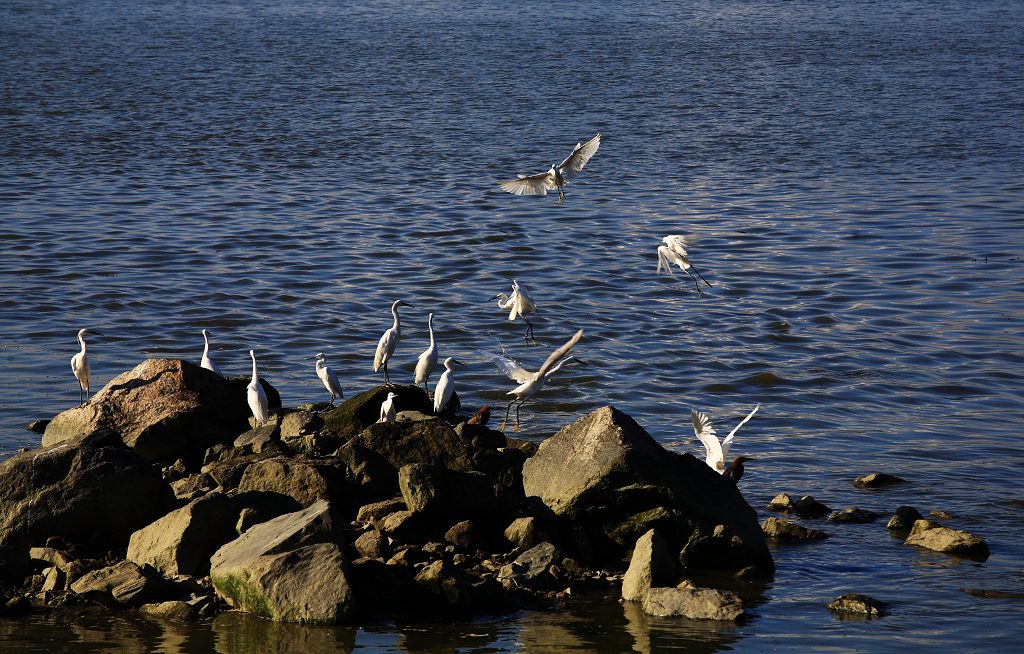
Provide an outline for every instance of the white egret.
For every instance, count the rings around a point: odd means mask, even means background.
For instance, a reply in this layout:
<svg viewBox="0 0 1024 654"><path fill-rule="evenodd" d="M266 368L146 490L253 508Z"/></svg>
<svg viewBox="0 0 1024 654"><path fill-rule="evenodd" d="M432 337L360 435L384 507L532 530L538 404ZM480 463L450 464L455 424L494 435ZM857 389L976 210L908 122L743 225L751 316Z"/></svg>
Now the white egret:
<svg viewBox="0 0 1024 654"><path fill-rule="evenodd" d="M565 201L564 186L581 171L598 149L602 135L598 134L584 144L577 143L571 154L558 165L552 164L550 168L545 172L532 175L519 175L517 179L505 181L499 184L500 188L515 195L545 195L550 191L557 189L559 193L559 202Z"/></svg>
<svg viewBox="0 0 1024 654"><path fill-rule="evenodd" d="M452 357L447 357L444 362L445 371L442 374L435 388L434 399L434 408L435 414L440 413L446 406L454 393L454 364L466 366Z"/></svg>
<svg viewBox="0 0 1024 654"><path fill-rule="evenodd" d="M713 287L691 263L686 248L686 243L684 235L669 235L662 239L663 244L657 248L658 261L657 274L661 273L663 268L671 275L673 274L671 266L675 264L690 276L694 283L699 296L703 298L703 294L696 279L691 271L691 268L709 287Z"/></svg>
<svg viewBox="0 0 1024 654"><path fill-rule="evenodd" d="M504 430L512 405L516 403L516 431L519 426L519 410L523 403L542 389L548 378L569 362L574 361L585 365L585 362L567 356L582 337L584 332L581 328L564 344L553 352L536 372L530 372L513 360L505 356L498 355L493 358L501 370L512 380L521 384L506 394L515 396L506 409L506 415L499 429Z"/></svg>
<svg viewBox="0 0 1024 654"><path fill-rule="evenodd" d="M252 378L247 387L247 395L248 403L255 419L256 425L259 426L267 422L269 417L268 410L268 401L266 393L259 380L255 355L253 349L249 351L252 360Z"/></svg>
<svg viewBox="0 0 1024 654"><path fill-rule="evenodd" d="M378 343L375 354L374 360L373 371L377 372L383 365L385 377L385 384L390 385L387 365L395 350L401 335L398 307L403 306L412 307L412 305L400 300L396 300L392 305L391 311L393 316L393 323L392 327L385 331Z"/></svg>
<svg viewBox="0 0 1024 654"><path fill-rule="evenodd" d="M509 311L508 320L513 322L517 316L522 317L527 326L526 337L527 344L533 337L533 326L527 315L537 313L537 306L532 296L525 287L521 285L514 279L512 285L512 292L511 296L499 293L489 299L492 300L497 299L499 308Z"/></svg>
<svg viewBox="0 0 1024 654"><path fill-rule="evenodd" d="M209 370L219 375L223 376L222 372L216 364L209 358L209 348L208 331L204 328L202 332L204 339L204 348L201 363L201 367Z"/></svg>
<svg viewBox="0 0 1024 654"><path fill-rule="evenodd" d="M393 392L389 392L386 399L381 405L379 422L392 423L396 422L396 410L394 400L398 395Z"/></svg>
<svg viewBox="0 0 1024 654"><path fill-rule="evenodd" d="M427 391L427 382L432 371L437 367L438 359L438 350L432 326L433 313L428 313L428 329L430 340L429 348L419 355L416 366L414 380L417 385L422 383Z"/></svg>
<svg viewBox="0 0 1024 654"><path fill-rule="evenodd" d="M335 398L343 398L344 396L340 383L334 371L327 365L326 358L324 353L319 353L308 359L316 359L316 373L330 394L330 402L333 407Z"/></svg>
<svg viewBox="0 0 1024 654"><path fill-rule="evenodd" d="M80 405L84 405L85 399L89 396L91 371L87 356L87 349L84 337L89 333L87 329L80 329L77 337L82 349L71 358L71 368L73 373L80 385Z"/></svg>
<svg viewBox="0 0 1024 654"><path fill-rule="evenodd" d="M706 463L713 469L720 473L725 471L725 460L729 454L729 450L735 434L740 427L752 418L759 408L757 404L752 411L720 442L708 416L701 412L691 409L691 418L695 434L704 446L706 453Z"/></svg>

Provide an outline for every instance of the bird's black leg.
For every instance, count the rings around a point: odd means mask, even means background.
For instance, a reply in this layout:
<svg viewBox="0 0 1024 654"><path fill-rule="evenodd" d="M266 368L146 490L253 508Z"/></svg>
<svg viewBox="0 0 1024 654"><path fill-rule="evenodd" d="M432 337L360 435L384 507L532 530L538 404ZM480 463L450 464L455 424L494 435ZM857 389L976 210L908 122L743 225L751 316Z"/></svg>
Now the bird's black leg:
<svg viewBox="0 0 1024 654"><path fill-rule="evenodd" d="M390 383L388 369L388 364L386 360L384 363L385 383L386 387L391 385Z"/></svg>
<svg viewBox="0 0 1024 654"><path fill-rule="evenodd" d="M533 325L524 314L523 318L527 326L525 337L526 343L528 346L531 338L535 344L536 340L534 334Z"/></svg>
<svg viewBox="0 0 1024 654"><path fill-rule="evenodd" d="M519 410L525 400L522 400L516 404L516 422L515 431L518 432L520 424Z"/></svg>
<svg viewBox="0 0 1024 654"><path fill-rule="evenodd" d="M502 431L505 429L507 423L510 410L512 406L516 401L514 398L509 404L506 410L506 414L504 419L499 430Z"/></svg>
<svg viewBox="0 0 1024 654"><path fill-rule="evenodd" d="M704 297L704 295L700 288L696 278L689 270L685 270L695 284L695 288L697 292L699 297Z"/></svg>
<svg viewBox="0 0 1024 654"><path fill-rule="evenodd" d="M710 287L712 287L712 284L705 279L696 268L692 266L692 263L690 267L693 269L693 270L700 278L702 280Z"/></svg>
<svg viewBox="0 0 1024 654"><path fill-rule="evenodd" d="M80 406L84 405L84 391L85 390L80 387Z"/></svg>

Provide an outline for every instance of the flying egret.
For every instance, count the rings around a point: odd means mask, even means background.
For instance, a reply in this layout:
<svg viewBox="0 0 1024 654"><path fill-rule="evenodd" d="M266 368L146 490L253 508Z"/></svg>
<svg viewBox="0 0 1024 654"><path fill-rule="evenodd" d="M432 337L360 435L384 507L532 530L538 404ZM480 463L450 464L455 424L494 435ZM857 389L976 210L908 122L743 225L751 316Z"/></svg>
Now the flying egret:
<svg viewBox="0 0 1024 654"><path fill-rule="evenodd" d="M725 468L725 459L728 455L735 434L740 427L752 418L759 408L757 404L752 411L720 442L708 416L695 410L691 410L691 419L696 437L700 440L706 450L706 463L717 472L723 472Z"/></svg>
<svg viewBox="0 0 1024 654"><path fill-rule="evenodd" d="M500 292L488 300L497 299L499 308L509 311L508 321L514 321L517 316L521 316L527 325L527 329L525 337L527 344L533 337L533 326L527 317L528 314L537 314L537 307L532 296L525 287L521 285L514 279L512 285L512 294L508 296Z"/></svg>
<svg viewBox="0 0 1024 654"><path fill-rule="evenodd" d="M204 328L202 332L204 339L204 348L201 363L201 367L209 370L219 375L223 376L222 372L216 364L209 358L209 348L208 331Z"/></svg>
<svg viewBox="0 0 1024 654"><path fill-rule="evenodd" d="M395 423L396 419L396 410L394 400L398 395L393 392L389 392L386 399L381 405L379 422L391 423Z"/></svg>
<svg viewBox="0 0 1024 654"><path fill-rule="evenodd" d="M77 337L82 349L71 358L71 368L80 385L80 406L84 405L85 399L89 396L91 371L87 356L87 349L84 337L89 333L87 329L80 329Z"/></svg>
<svg viewBox="0 0 1024 654"><path fill-rule="evenodd" d="M428 328L430 340L429 347L418 358L415 370L415 376L414 380L416 384L423 384L426 391L427 389L427 382L432 371L437 367L438 359L438 350L432 326L433 313L428 313Z"/></svg>
<svg viewBox="0 0 1024 654"><path fill-rule="evenodd" d="M506 415L499 429L504 430L512 405L516 403L516 431L519 426L519 410L523 403L541 390L549 377L571 361L584 364L585 362L567 356L585 333L580 329L564 344L553 352L536 372L530 372L513 360L505 356L496 355L494 359L499 368L512 380L521 384L506 394L515 396L506 409Z"/></svg>
<svg viewBox="0 0 1024 654"><path fill-rule="evenodd" d="M452 357L447 357L444 362L445 371L442 374L435 388L434 399L434 407L435 415L439 413L446 407L454 393L454 365L466 366Z"/></svg>
<svg viewBox="0 0 1024 654"><path fill-rule="evenodd" d="M746 461L752 461L757 460L751 457L740 456L735 458L733 462L723 471L722 476L736 483L740 480L744 473L744 467L743 463Z"/></svg>
<svg viewBox="0 0 1024 654"><path fill-rule="evenodd" d="M377 372L383 365L385 377L385 384L390 385L387 365L395 350L401 335L398 307L403 306L412 307L412 305L400 300L396 300L392 305L391 311L393 316L393 323L392 327L385 331L378 343L375 354L374 360L373 371Z"/></svg>
<svg viewBox="0 0 1024 654"><path fill-rule="evenodd" d="M657 274L660 274L663 268L672 276L672 264L676 264L679 268L688 274L693 282L700 298L704 295L693 273L694 271L709 287L713 287L691 263L686 248L686 243L684 235L669 235L662 239L663 244L657 248L658 261Z"/></svg>
<svg viewBox="0 0 1024 654"><path fill-rule="evenodd" d="M268 399L265 391L260 383L259 379L254 351L250 349L249 353L252 359L252 378L247 387L247 395L248 403L255 419L256 427L266 423L269 417L268 412Z"/></svg>
<svg viewBox="0 0 1024 654"><path fill-rule="evenodd" d="M335 398L342 398L344 397L342 388L334 371L328 367L324 353L318 353L306 360L316 359L316 373L330 394L330 402L333 407Z"/></svg>
<svg viewBox="0 0 1024 654"><path fill-rule="evenodd" d="M504 190L515 195L545 195L550 191L557 189L559 193L559 202L565 202L564 186L581 171L598 149L602 135L598 134L584 144L577 143L571 154L558 165L552 164L548 171L532 175L519 175L517 179L502 182L499 186Z"/></svg>

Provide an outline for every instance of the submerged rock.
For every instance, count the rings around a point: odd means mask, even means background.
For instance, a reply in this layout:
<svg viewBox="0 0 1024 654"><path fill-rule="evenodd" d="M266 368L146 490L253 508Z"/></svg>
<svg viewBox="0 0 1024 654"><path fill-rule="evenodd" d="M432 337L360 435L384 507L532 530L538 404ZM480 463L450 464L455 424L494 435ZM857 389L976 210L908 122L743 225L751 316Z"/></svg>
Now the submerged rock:
<svg viewBox="0 0 1024 654"><path fill-rule="evenodd" d="M911 532L904 544L923 547L931 550L974 560L985 561L990 554L986 541L970 532L948 528L928 520L918 520L914 524Z"/></svg>
<svg viewBox="0 0 1024 654"><path fill-rule="evenodd" d="M883 473L872 473L857 478L853 481L853 485L858 488L867 489L878 488L896 484L905 483L905 480L896 476Z"/></svg>
<svg viewBox="0 0 1024 654"><path fill-rule="evenodd" d="M827 516L827 520L834 522L856 524L871 523L878 519L881 515L875 512L855 507L850 507L837 512L833 512Z"/></svg>
<svg viewBox="0 0 1024 654"><path fill-rule="evenodd" d="M827 606L830 610L842 613L851 613L862 614L874 618L881 617L887 614L889 608L885 603L862 594L844 594L832 601Z"/></svg>
<svg viewBox="0 0 1024 654"><path fill-rule="evenodd" d="M740 597L735 593L695 587L686 582L676 588L651 588L643 601L642 607L646 614L658 617L685 617L691 619L737 621L745 615Z"/></svg>
<svg viewBox="0 0 1024 654"><path fill-rule="evenodd" d="M775 517L768 517L762 525L763 532L767 537L779 540L801 541L802 540L815 540L827 538L828 534L824 531L800 526L783 519Z"/></svg>
<svg viewBox="0 0 1024 654"><path fill-rule="evenodd" d="M675 568L672 556L662 538L652 529L637 541L630 559L630 563L622 582L622 598L627 601L642 601L652 587L664 587L673 585L676 580Z"/></svg>
<svg viewBox="0 0 1024 654"><path fill-rule="evenodd" d="M914 507L906 506L899 506L886 525L887 529L898 531L908 531L913 528L914 523L924 517Z"/></svg>
<svg viewBox="0 0 1024 654"><path fill-rule="evenodd" d="M788 493L780 493L774 498L769 503L766 508L771 511L788 513L792 512L803 518L816 518L825 516L833 510L816 500L812 496L806 495L794 501Z"/></svg>
<svg viewBox="0 0 1024 654"><path fill-rule="evenodd" d="M147 574L138 566L128 561L123 562L93 571L81 577L71 585L71 590L81 596L105 605L119 604L133 606L137 606L152 600L157 596L160 586L159 579L151 574Z"/></svg>

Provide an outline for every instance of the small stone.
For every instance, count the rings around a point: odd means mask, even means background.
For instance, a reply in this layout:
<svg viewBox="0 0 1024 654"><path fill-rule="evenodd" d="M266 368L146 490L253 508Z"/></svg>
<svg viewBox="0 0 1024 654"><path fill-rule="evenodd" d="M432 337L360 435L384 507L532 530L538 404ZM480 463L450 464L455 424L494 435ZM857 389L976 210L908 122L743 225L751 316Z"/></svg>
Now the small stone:
<svg viewBox="0 0 1024 654"><path fill-rule="evenodd" d="M964 558L983 561L989 557L990 553L986 542L979 537L966 531L950 529L932 521L924 520L919 520L914 523L912 530L905 543Z"/></svg>
<svg viewBox="0 0 1024 654"><path fill-rule="evenodd" d="M789 513L796 513L798 516L806 518L815 518L824 516L831 512L830 508L814 499L812 496L806 495L801 497L797 500L793 500L791 496L785 493L780 493L767 505L767 509L773 511Z"/></svg>
<svg viewBox="0 0 1024 654"><path fill-rule="evenodd" d="M388 549L386 538L381 532L375 529L372 529L360 535L354 542L354 546L361 557L377 559L386 557Z"/></svg>
<svg viewBox="0 0 1024 654"><path fill-rule="evenodd" d="M844 594L832 601L827 606L830 610L842 613L853 613L862 614L872 618L876 618L881 617L887 614L888 608L885 603L862 594Z"/></svg>
<svg viewBox="0 0 1024 654"><path fill-rule="evenodd" d="M837 512L833 512L827 516L827 520L834 522L853 524L861 524L873 522L882 516L875 512L855 507L850 507Z"/></svg>
<svg viewBox="0 0 1024 654"><path fill-rule="evenodd" d="M896 476L883 473L872 473L857 478L853 481L853 485L858 488L867 489L878 488L901 483L905 483L905 480Z"/></svg>
<svg viewBox="0 0 1024 654"><path fill-rule="evenodd" d="M535 517L522 517L516 519L505 529L504 534L505 538L518 547L529 548L541 542L541 538Z"/></svg>
<svg viewBox="0 0 1024 654"><path fill-rule="evenodd" d="M189 475L188 468L183 459L177 459L172 465L164 467L162 470L162 475L164 480L170 482L176 481Z"/></svg>
<svg viewBox="0 0 1024 654"><path fill-rule="evenodd" d="M924 518L914 507L906 506L900 506L886 525L887 529L899 531L909 531L913 526L916 521Z"/></svg>
<svg viewBox="0 0 1024 654"><path fill-rule="evenodd" d="M50 421L48 418L43 420L36 420L29 423L26 427L29 431L40 434L44 434L46 427Z"/></svg>
<svg viewBox="0 0 1024 654"><path fill-rule="evenodd" d="M929 512L929 515L938 519L947 520L953 519L953 515L948 512L941 510L933 510Z"/></svg>
<svg viewBox="0 0 1024 654"><path fill-rule="evenodd" d="M823 539L828 537L827 533L820 530L803 527L777 517L768 517L761 527L766 537L782 540L790 540L790 541Z"/></svg>
<svg viewBox="0 0 1024 654"><path fill-rule="evenodd" d="M164 602L145 604L139 608L140 612L162 618L174 621L187 621L193 618L193 609L186 601L166 601Z"/></svg>
<svg viewBox="0 0 1024 654"><path fill-rule="evenodd" d="M394 498L365 505L361 507L358 511L356 519L361 522L368 522L375 524L390 514L400 511L405 511L407 508L404 501L401 497Z"/></svg>
<svg viewBox="0 0 1024 654"><path fill-rule="evenodd" d="M446 532L444 537L446 541L464 549L474 549L479 539L479 533L473 522L469 520L465 520L455 524Z"/></svg>
<svg viewBox="0 0 1024 654"><path fill-rule="evenodd" d="M261 522L259 514L255 509L249 508L248 507L242 509L239 514L239 517L235 528L237 533L240 535L244 534L250 527Z"/></svg>

